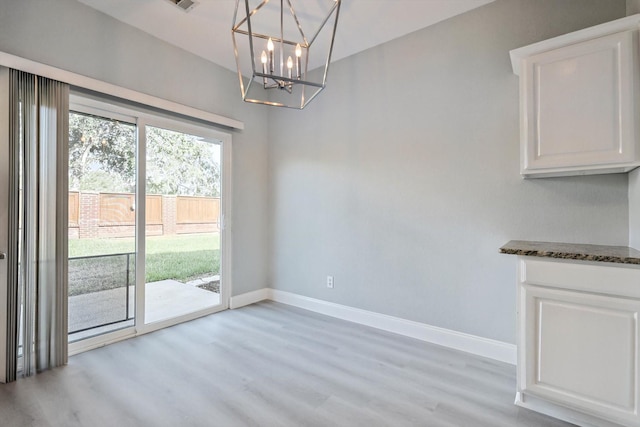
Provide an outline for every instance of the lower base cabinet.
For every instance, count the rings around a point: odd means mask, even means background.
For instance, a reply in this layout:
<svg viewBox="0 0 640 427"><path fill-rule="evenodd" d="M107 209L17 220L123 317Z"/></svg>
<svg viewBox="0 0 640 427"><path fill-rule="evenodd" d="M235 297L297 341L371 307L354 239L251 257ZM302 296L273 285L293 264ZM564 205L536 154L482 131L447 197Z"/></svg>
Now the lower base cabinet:
<svg viewBox="0 0 640 427"><path fill-rule="evenodd" d="M640 310L640 267L631 265L594 262L545 260L540 258L520 256L519 263L518 304L518 363L516 404L583 426L640 426L640 348L638 321Z"/></svg>

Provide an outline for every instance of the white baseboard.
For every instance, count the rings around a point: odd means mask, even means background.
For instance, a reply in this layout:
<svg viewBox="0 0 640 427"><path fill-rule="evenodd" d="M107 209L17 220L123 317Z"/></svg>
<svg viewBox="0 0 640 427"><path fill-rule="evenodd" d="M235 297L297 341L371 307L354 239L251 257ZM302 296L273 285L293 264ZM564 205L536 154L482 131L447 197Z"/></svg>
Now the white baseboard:
<svg viewBox="0 0 640 427"><path fill-rule="evenodd" d="M236 308L267 299L330 316L428 342L515 365L516 361L516 345L476 336L417 322L360 309L303 296L288 292L267 288L258 290L231 298L231 308Z"/></svg>
<svg viewBox="0 0 640 427"><path fill-rule="evenodd" d="M269 299L269 288L263 288L254 291L230 297L229 304L229 308L235 309L261 301Z"/></svg>
<svg viewBox="0 0 640 427"><path fill-rule="evenodd" d="M540 399L530 395L518 392L516 394L515 405L553 417L567 422L577 426L588 427L619 427L625 425L633 425L627 424L623 421L619 424L602 418L573 410L543 399Z"/></svg>

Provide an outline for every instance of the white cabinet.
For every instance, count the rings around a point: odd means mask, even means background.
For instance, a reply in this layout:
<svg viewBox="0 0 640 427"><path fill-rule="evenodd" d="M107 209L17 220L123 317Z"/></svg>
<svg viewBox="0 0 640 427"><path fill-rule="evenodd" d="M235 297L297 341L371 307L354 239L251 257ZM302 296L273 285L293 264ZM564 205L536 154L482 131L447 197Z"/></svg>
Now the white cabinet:
<svg viewBox="0 0 640 427"><path fill-rule="evenodd" d="M519 257L518 312L518 353L517 404L535 410L582 425L605 426L617 425L640 426L640 356L639 352L640 336L638 321L640 313L640 268L621 264L547 260L533 257Z"/></svg>
<svg viewBox="0 0 640 427"><path fill-rule="evenodd" d="M521 174L528 177L536 177L626 172L640 165L640 135L638 131L638 88L640 67L638 63L638 29L640 14L511 51L514 72L520 76L520 104Z"/></svg>

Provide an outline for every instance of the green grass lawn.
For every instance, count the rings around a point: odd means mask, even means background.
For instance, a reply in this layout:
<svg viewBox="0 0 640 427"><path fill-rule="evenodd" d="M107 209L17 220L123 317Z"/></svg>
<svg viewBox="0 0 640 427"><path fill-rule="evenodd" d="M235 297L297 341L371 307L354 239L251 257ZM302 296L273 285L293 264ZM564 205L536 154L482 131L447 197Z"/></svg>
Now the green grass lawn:
<svg viewBox="0 0 640 427"><path fill-rule="evenodd" d="M146 270L145 279L146 283L168 279L184 281L195 278L219 274L220 262L220 242L218 233L166 236L151 236L146 238ZM69 239L69 296L126 286L127 280L127 256L102 257L74 260L74 257L128 253L135 252L134 238L112 238L108 239ZM135 270L134 258L132 254L129 258L129 283L134 284Z"/></svg>

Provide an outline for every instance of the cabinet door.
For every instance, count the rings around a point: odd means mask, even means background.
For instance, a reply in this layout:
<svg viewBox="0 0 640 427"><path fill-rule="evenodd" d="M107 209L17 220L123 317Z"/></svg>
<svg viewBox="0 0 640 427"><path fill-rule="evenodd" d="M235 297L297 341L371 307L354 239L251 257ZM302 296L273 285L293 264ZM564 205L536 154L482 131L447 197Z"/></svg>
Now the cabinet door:
<svg viewBox="0 0 640 427"><path fill-rule="evenodd" d="M635 162L636 140L634 118L634 44L635 31L626 31L544 52L524 59L521 78L522 116L522 174L551 169L580 170Z"/></svg>
<svg viewBox="0 0 640 427"><path fill-rule="evenodd" d="M523 350L519 357L519 391L532 394L590 414L631 425L638 423L639 390L638 361L638 315L640 311L640 301L523 284L520 288L521 319L520 328Z"/></svg>

